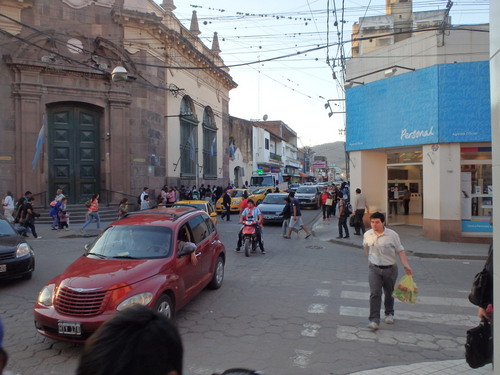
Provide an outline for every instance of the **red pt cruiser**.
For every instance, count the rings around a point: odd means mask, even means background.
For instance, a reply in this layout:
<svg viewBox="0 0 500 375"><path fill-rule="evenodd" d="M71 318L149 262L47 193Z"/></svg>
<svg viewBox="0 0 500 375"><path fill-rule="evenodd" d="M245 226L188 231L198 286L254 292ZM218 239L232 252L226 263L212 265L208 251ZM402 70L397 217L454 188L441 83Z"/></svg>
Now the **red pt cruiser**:
<svg viewBox="0 0 500 375"><path fill-rule="evenodd" d="M213 222L205 212L188 207L178 207L139 211L111 224L94 242L86 246L86 252L74 262L60 275L54 278L42 288L34 308L35 325L39 333L53 339L76 342L84 341L106 320L116 312L136 304L145 305L158 311L170 318L196 295L206 287L217 289L221 287L224 275L225 251Z"/></svg>

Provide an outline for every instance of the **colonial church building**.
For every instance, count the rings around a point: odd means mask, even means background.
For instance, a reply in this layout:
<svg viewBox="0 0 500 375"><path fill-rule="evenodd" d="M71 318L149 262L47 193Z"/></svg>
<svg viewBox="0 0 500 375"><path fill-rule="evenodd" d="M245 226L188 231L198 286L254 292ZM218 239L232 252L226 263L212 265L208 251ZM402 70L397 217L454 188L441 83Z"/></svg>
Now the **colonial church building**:
<svg viewBox="0 0 500 375"><path fill-rule="evenodd" d="M228 158L223 151L227 147L221 130L228 126L229 91L236 86L219 55L221 51L216 32L210 48L204 45L198 37L200 33L195 11L188 30L175 16L173 0L164 0L161 6L150 0L3 0L0 4L0 190L4 193L10 189L18 197L27 189L48 201L58 188L62 188L72 204L82 202L96 192L115 202L125 194L137 195L145 185L157 189L164 185L223 184L228 182L227 169Z"/></svg>

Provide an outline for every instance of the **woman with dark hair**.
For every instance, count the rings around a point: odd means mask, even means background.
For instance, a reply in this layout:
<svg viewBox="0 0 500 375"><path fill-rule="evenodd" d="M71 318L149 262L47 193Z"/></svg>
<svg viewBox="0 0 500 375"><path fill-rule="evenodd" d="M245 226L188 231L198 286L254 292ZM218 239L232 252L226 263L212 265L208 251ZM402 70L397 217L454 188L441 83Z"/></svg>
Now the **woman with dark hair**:
<svg viewBox="0 0 500 375"><path fill-rule="evenodd" d="M82 234L87 225L89 224L94 220L96 221L98 230L100 227L99 204L99 194L95 193L92 197L89 203L89 209L87 213L86 220L86 221L81 230Z"/></svg>

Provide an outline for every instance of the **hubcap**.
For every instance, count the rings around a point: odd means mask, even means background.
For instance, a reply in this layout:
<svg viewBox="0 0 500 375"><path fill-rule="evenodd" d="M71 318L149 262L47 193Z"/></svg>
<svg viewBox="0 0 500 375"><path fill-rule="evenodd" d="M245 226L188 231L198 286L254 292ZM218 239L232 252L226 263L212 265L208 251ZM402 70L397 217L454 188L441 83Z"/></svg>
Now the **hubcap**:
<svg viewBox="0 0 500 375"><path fill-rule="evenodd" d="M217 265L216 272L216 280L218 285L220 285L221 284L223 279L224 273L223 263L220 260Z"/></svg>
<svg viewBox="0 0 500 375"><path fill-rule="evenodd" d="M162 302L158 307L157 311L163 315L170 319L171 317L171 309L170 305L166 302Z"/></svg>

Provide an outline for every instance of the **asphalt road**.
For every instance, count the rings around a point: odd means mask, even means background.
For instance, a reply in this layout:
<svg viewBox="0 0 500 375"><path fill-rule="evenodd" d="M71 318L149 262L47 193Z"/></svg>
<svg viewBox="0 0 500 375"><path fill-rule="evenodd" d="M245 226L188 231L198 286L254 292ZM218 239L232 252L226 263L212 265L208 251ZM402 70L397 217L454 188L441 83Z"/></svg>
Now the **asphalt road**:
<svg viewBox="0 0 500 375"><path fill-rule="evenodd" d="M248 258L234 251L239 226L234 214L229 222L219 222L218 227L228 253L224 284L220 290L205 290L177 315L176 320L183 338L185 350L185 375L206 375L232 367L245 367L262 370L268 375L303 375L348 374L352 372L398 364L463 358L463 347L466 328L476 325L475 311L466 299L472 277L482 266L482 261L409 258L421 293L417 305L396 304L396 323L391 326L383 325L376 334L367 329L368 293L366 260L360 249L332 244L315 237L304 239L304 235L287 240L280 238L280 226L266 226L264 232L267 255L257 254ZM55 341L38 335L33 326L32 307L40 288L83 252L83 246L88 238L44 239L34 242L37 258L37 268L32 280L0 283L0 314L6 327L4 346L10 355L9 370L20 375L74 374L82 346ZM314 220L320 211L304 210L305 223ZM336 234L336 223L331 221L332 233Z"/></svg>

